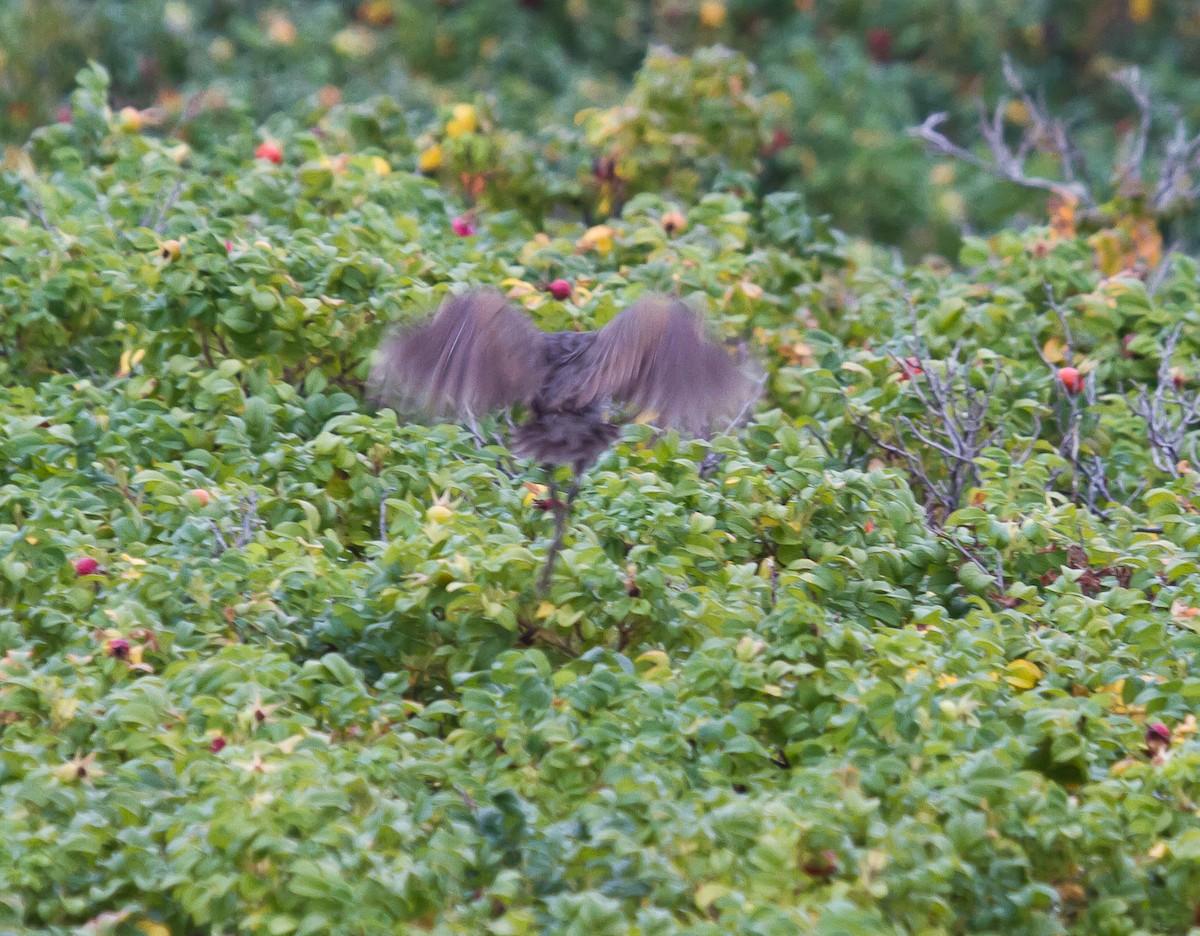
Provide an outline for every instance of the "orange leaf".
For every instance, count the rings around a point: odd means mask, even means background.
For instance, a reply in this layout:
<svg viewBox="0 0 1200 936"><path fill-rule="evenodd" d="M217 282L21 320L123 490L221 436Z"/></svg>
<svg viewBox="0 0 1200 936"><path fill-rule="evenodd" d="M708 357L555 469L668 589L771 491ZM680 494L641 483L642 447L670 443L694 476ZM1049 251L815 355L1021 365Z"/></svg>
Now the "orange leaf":
<svg viewBox="0 0 1200 936"><path fill-rule="evenodd" d="M1049 205L1050 225L1055 239L1073 239L1076 235L1075 212L1078 201L1076 197L1066 192L1056 191L1049 196Z"/></svg>

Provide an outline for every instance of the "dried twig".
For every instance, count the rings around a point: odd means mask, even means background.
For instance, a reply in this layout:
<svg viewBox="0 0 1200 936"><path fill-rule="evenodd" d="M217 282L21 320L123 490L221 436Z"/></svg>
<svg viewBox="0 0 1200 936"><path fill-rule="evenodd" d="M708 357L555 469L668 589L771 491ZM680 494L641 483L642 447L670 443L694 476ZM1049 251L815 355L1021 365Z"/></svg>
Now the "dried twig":
<svg viewBox="0 0 1200 936"><path fill-rule="evenodd" d="M1011 96L1001 96L990 114L981 113L979 131L988 149L986 157L952 141L939 129L949 117L944 113L931 114L921 125L908 130L909 135L923 141L932 151L965 162L999 178L1030 189L1061 193L1078 200L1087 215L1096 216L1101 199L1097 197L1098 186L1086 176L1086 165L1072 141L1067 123L1051 115L1042 95L1031 95L1007 57L1002 67ZM1190 208L1200 197L1200 183L1196 176L1200 165L1200 135L1191 135L1177 115L1172 134L1158 145L1160 150L1153 159L1151 153L1154 143L1154 102L1140 70L1127 67L1113 78L1131 96L1138 112L1138 124L1120 154L1114 157L1111 177L1120 195L1146 197L1146 208L1154 217L1172 216ZM1063 178L1054 179L1028 173L1026 163L1032 153L1042 153L1056 157ZM1026 122L1014 146L1006 135L1009 106L1019 102ZM1157 162L1157 179L1151 187L1146 180L1147 166Z"/></svg>
<svg viewBox="0 0 1200 936"><path fill-rule="evenodd" d="M1132 410L1145 421L1152 460L1157 469L1178 478L1181 473L1180 462L1186 458L1195 464L1197 460L1197 447L1195 438L1188 440L1189 433L1200 427L1200 391L1184 389L1174 378L1171 362L1184 326L1178 324L1168 335L1163 343L1156 385L1152 394L1141 388L1131 403Z"/></svg>
<svg viewBox="0 0 1200 936"><path fill-rule="evenodd" d="M230 547L221 530L220 527L214 519L209 518L208 522L216 540L216 544L217 548L216 555L219 556L228 550Z"/></svg>
<svg viewBox="0 0 1200 936"><path fill-rule="evenodd" d="M946 113L931 114L919 127L910 128L907 134L923 141L933 151L963 161L997 177L1024 187L1066 194L1078 200L1087 208L1095 208L1095 200L1088 186L1078 179L1083 166L1070 142L1066 124L1051 117L1044 103L1029 95L1007 57L1004 63L1005 80L1027 113L1028 125L1014 149L1008 142L1005 133L1006 114L1011 99L1004 97L999 99L990 117L981 112L980 131L989 149L989 157L985 158L953 142L938 129L949 118ZM1051 153L1058 157L1064 178L1059 180L1028 174L1026 160L1035 151Z"/></svg>
<svg viewBox="0 0 1200 936"><path fill-rule="evenodd" d="M1084 374L1082 393L1065 391L1054 414L1060 442L1057 450L1067 465L1052 472L1047 483L1052 486L1070 467L1071 473L1071 499L1101 518L1107 518L1111 512L1101 506L1101 498L1110 503L1121 502L1109 491L1106 464L1098 455L1084 455L1083 426L1088 412L1097 402L1096 383ZM1054 387L1062 386L1059 377L1060 364L1071 365L1075 358L1075 345L1066 310L1055 298L1049 283L1044 283L1047 307L1055 314L1062 332L1065 345L1062 360L1058 362L1050 360L1046 355L1035 331L1031 338L1034 348L1052 376Z"/></svg>
<svg viewBox="0 0 1200 936"><path fill-rule="evenodd" d="M1138 68L1130 67L1116 73L1113 80L1126 90L1134 101L1139 113L1138 128L1132 136L1125 155L1117 160L1114 166L1114 177L1120 188L1131 193L1137 192L1142 188L1145 159L1150 136L1153 114L1149 92Z"/></svg>
<svg viewBox="0 0 1200 936"><path fill-rule="evenodd" d="M912 334L909 351L904 360L894 354L888 354L902 372L911 373L906 385L925 410L919 417L899 416L898 424L904 431L896 432L893 441L886 441L862 420L852 415L856 426L879 448L904 460L925 491L925 508L936 530L940 525L933 515L945 516L957 509L964 491L978 482L979 475L976 461L985 449L996 443L1003 435L1003 427L993 425L992 405L1005 374L997 367L983 388L973 385L973 361L964 358L961 347L956 347L944 361L933 363L928 360L919 332L915 305L909 300Z"/></svg>
<svg viewBox="0 0 1200 936"><path fill-rule="evenodd" d="M1162 162L1150 204L1151 208L1155 213L1163 215L1187 209L1192 206L1200 195L1200 182L1194 182L1195 173L1200 164L1200 135L1189 135L1182 120L1177 118L1173 134L1164 145Z"/></svg>

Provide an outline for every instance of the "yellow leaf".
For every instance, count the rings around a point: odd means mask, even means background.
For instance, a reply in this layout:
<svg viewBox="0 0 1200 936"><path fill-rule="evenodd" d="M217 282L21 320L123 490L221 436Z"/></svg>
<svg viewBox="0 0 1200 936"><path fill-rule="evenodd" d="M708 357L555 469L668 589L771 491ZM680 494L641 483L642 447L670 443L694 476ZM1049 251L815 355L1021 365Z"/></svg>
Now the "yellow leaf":
<svg viewBox="0 0 1200 936"><path fill-rule="evenodd" d="M276 746L283 754L290 755L296 748L300 742L304 740L304 736L297 734L278 742Z"/></svg>
<svg viewBox="0 0 1200 936"><path fill-rule="evenodd" d="M702 911L706 911L719 899L730 893L729 887L723 884L712 882L700 885L697 889L694 896L695 905Z"/></svg>
<svg viewBox="0 0 1200 936"><path fill-rule="evenodd" d="M710 28L717 28L723 24L726 17L725 5L718 0L705 0L699 6L699 19L704 26Z"/></svg>
<svg viewBox="0 0 1200 936"><path fill-rule="evenodd" d="M473 105L467 104L459 104L454 106L451 119L447 123L445 129L448 136L455 139L467 134L473 133L477 130L478 124L476 111Z"/></svg>
<svg viewBox="0 0 1200 936"><path fill-rule="evenodd" d="M1029 115L1027 106L1021 100L1011 100L1005 108L1005 117L1011 123L1017 126L1024 126L1028 124L1029 120Z"/></svg>
<svg viewBox="0 0 1200 936"><path fill-rule="evenodd" d="M643 680L660 681L671 674L670 657L663 650L651 650L640 655L635 659L636 663L647 662L651 664L642 675Z"/></svg>
<svg viewBox="0 0 1200 936"><path fill-rule="evenodd" d="M418 159L418 167L421 172L434 172L442 166L444 157L441 145L435 143L421 152Z"/></svg>
<svg viewBox="0 0 1200 936"><path fill-rule="evenodd" d="M781 697L784 695L782 688L777 685L771 684L767 684L760 689L763 693L773 697Z"/></svg>
<svg viewBox="0 0 1200 936"><path fill-rule="evenodd" d="M1061 339L1052 337L1046 341L1043 347L1042 352L1048 361L1056 364L1065 361L1065 342Z"/></svg>
<svg viewBox="0 0 1200 936"><path fill-rule="evenodd" d="M514 278L509 278L501 282L501 286L507 288L507 296L511 298L522 298L537 294L537 288L530 283Z"/></svg>
<svg viewBox="0 0 1200 936"><path fill-rule="evenodd" d="M1153 12L1153 0L1129 0L1129 17L1135 23L1143 23L1149 20Z"/></svg>
<svg viewBox="0 0 1200 936"><path fill-rule="evenodd" d="M531 482L524 482L524 487L528 490L523 500L524 506L529 506L534 500L547 498L548 492L548 487L544 485L538 484Z"/></svg>
<svg viewBox="0 0 1200 936"><path fill-rule="evenodd" d="M596 225L585 232L576 245L581 252L590 249L594 249L603 256L612 251L614 244L614 230L606 225Z"/></svg>
<svg viewBox="0 0 1200 936"><path fill-rule="evenodd" d="M391 168L388 162L379 156L373 156L370 162L371 167L377 175L384 176L390 174Z"/></svg>
<svg viewBox="0 0 1200 936"><path fill-rule="evenodd" d="M1042 673L1038 666L1029 660L1019 659L1013 661L1007 665L1006 670L1005 681L1018 690L1028 690L1036 686L1042 677Z"/></svg>
<svg viewBox="0 0 1200 936"><path fill-rule="evenodd" d="M171 930L163 924L147 920L143 920L136 924L136 928L147 936L171 936Z"/></svg>
<svg viewBox="0 0 1200 936"><path fill-rule="evenodd" d="M1114 230L1102 230L1088 238L1088 243L1095 251L1097 268L1107 276L1112 276L1126 269L1125 256L1119 237Z"/></svg>
<svg viewBox="0 0 1200 936"><path fill-rule="evenodd" d="M936 683L940 688L947 688L957 683L959 678L951 674L942 673L937 676Z"/></svg>
<svg viewBox="0 0 1200 936"><path fill-rule="evenodd" d="M548 601L542 601L535 613L535 617L539 619L545 619L552 615L556 609L554 605Z"/></svg>

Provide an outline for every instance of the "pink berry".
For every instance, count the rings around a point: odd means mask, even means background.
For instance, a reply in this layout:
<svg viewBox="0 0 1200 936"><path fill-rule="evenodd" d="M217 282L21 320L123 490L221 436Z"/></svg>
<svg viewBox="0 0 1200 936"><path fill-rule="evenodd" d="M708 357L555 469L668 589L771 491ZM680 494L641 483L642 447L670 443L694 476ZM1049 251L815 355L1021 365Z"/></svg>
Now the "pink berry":
<svg viewBox="0 0 1200 936"><path fill-rule="evenodd" d="M277 165L281 164L283 160L283 152L279 145L272 141L264 141L255 149L255 157L261 159L267 160Z"/></svg>
<svg viewBox="0 0 1200 936"><path fill-rule="evenodd" d="M218 753L226 747L227 741L222 737L218 736L211 741L209 747L210 751L215 754Z"/></svg>
<svg viewBox="0 0 1200 936"><path fill-rule="evenodd" d="M91 557L81 557L73 562L74 571L79 576L86 576L94 574L98 571L99 567L98 561Z"/></svg>
<svg viewBox="0 0 1200 936"><path fill-rule="evenodd" d="M561 301L567 299L571 294L572 290L572 286L569 281L562 279L557 279L548 284L548 289L553 298Z"/></svg>
<svg viewBox="0 0 1200 936"><path fill-rule="evenodd" d="M1165 744L1169 744L1171 740L1171 732L1163 723L1153 723L1146 729L1145 738L1147 744L1157 742Z"/></svg>
<svg viewBox="0 0 1200 936"><path fill-rule="evenodd" d="M464 216L458 216L453 219L451 225L455 234L461 237L466 237L473 236L476 232L477 228L473 221L468 217Z"/></svg>
<svg viewBox="0 0 1200 936"><path fill-rule="evenodd" d="M116 638L108 641L106 649L108 656L118 659L128 659L130 651L130 645L127 640Z"/></svg>

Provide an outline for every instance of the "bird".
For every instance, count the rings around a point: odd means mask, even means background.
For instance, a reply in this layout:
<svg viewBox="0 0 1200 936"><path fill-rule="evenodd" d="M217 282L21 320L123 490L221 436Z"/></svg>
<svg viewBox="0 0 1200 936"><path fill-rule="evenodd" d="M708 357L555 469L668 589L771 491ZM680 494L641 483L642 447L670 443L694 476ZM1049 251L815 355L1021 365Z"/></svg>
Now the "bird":
<svg viewBox="0 0 1200 936"><path fill-rule="evenodd" d="M581 477L620 436L620 423L612 421L613 405L651 415L655 424L706 437L716 426L732 428L752 407L763 387L748 365L706 336L701 315L683 300L657 294L642 296L598 330L545 332L497 291L484 288L448 297L430 319L387 336L378 351L368 379L368 393L374 401L438 416L454 415L468 423L477 434L476 419L490 412L524 406L528 418L513 428L510 447L514 455L543 463L549 480L549 503L556 513L556 542L560 547L565 517L578 493ZM557 500L553 469L558 465L570 466L574 478L565 504ZM552 544L543 583L547 582L557 547Z"/></svg>
<svg viewBox="0 0 1200 936"><path fill-rule="evenodd" d="M376 402L394 402L433 415L454 414L471 424L488 412L525 405L529 420L515 427L511 448L514 454L549 464L569 466L581 476L620 435L620 426L606 418L613 401L653 415L654 423L694 435L708 435L715 426L737 420L755 401L761 386L748 367L705 336L700 315L684 301L655 294L639 299L599 330L544 332L497 291L481 289L448 298L429 321L389 335L380 348L367 383Z"/></svg>

